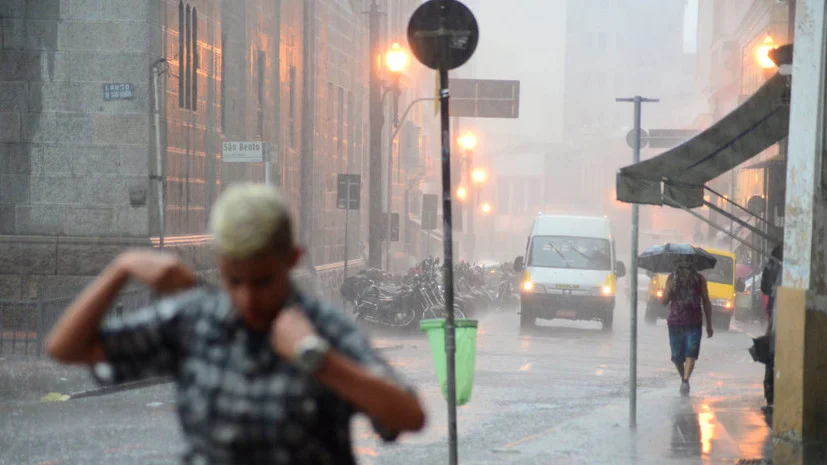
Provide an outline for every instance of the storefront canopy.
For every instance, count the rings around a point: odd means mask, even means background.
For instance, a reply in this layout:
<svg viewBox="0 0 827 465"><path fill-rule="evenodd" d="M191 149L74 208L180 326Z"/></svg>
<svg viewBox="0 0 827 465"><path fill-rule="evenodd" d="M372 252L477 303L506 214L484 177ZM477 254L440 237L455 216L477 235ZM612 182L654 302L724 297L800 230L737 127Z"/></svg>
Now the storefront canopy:
<svg viewBox="0 0 827 465"><path fill-rule="evenodd" d="M675 206L685 208L695 208L704 205L704 190L705 184L748 160L788 135L789 119L789 95L788 80L778 72L754 94L734 111L698 135L679 146L653 158L622 168L617 176L616 192L618 200L628 203Z"/></svg>

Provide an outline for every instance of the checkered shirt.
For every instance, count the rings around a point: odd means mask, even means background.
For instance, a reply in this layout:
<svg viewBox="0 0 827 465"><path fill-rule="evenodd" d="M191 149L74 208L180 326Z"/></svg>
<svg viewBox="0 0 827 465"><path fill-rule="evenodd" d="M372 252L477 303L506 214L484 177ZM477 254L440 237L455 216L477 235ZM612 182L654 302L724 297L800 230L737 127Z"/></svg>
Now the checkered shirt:
<svg viewBox="0 0 827 465"><path fill-rule="evenodd" d="M177 408L186 446L183 463L190 465L356 464L351 447L350 423L355 408L312 378L276 356L269 343L269 335L248 330L232 307L228 295L217 288L202 287L178 296L162 300L147 308L119 317L109 316L100 329L107 361L94 367L93 373L100 383L113 384L159 376L171 376L177 385ZM317 330L336 350L385 378L413 391L372 348L354 324L338 311L294 292L293 296ZM397 436L374 423L374 428L388 442Z"/></svg>

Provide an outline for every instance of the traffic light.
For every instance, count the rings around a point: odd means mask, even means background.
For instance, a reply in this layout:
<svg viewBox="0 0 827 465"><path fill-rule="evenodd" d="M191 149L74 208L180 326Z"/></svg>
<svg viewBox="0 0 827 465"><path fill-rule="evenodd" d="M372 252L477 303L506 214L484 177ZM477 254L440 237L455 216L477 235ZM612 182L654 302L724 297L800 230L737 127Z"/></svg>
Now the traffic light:
<svg viewBox="0 0 827 465"><path fill-rule="evenodd" d="M463 207L461 203L457 202L452 202L452 223L453 231L459 232L463 232Z"/></svg>
<svg viewBox="0 0 827 465"><path fill-rule="evenodd" d="M437 227L438 197L439 196L432 194L424 194L422 201L422 215L421 228L424 230L435 230Z"/></svg>

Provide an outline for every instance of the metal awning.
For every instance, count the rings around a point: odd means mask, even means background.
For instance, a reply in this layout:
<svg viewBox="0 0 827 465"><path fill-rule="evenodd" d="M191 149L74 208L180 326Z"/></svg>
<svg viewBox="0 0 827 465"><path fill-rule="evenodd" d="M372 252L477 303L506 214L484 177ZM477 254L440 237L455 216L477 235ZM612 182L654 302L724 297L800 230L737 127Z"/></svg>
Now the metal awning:
<svg viewBox="0 0 827 465"><path fill-rule="evenodd" d="M618 200L628 203L677 206L681 208L696 208L704 205L704 186L710 181L748 160L788 135L789 123L789 94L788 79L777 73L754 94L734 111L698 135L679 146L653 158L622 168L617 176L616 192Z"/></svg>

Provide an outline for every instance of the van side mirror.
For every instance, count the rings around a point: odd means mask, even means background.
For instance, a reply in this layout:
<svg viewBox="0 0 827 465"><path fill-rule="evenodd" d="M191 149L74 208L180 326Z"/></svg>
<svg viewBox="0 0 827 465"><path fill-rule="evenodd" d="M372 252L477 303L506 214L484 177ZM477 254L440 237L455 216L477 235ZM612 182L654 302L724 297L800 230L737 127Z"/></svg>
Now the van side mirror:
<svg viewBox="0 0 827 465"><path fill-rule="evenodd" d="M625 264L621 261L617 261L616 264L615 269L615 273L618 278L623 278L626 274L626 269Z"/></svg>
<svg viewBox="0 0 827 465"><path fill-rule="evenodd" d="M514 261L513 268L515 272L520 272L524 270L524 257L522 256L517 256Z"/></svg>
<svg viewBox="0 0 827 465"><path fill-rule="evenodd" d="M745 292L746 288L746 284L744 279L739 277L736 281L735 285L735 289L737 293L741 293Z"/></svg>

